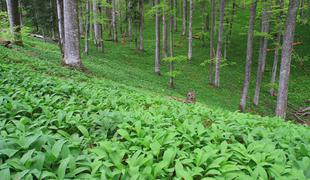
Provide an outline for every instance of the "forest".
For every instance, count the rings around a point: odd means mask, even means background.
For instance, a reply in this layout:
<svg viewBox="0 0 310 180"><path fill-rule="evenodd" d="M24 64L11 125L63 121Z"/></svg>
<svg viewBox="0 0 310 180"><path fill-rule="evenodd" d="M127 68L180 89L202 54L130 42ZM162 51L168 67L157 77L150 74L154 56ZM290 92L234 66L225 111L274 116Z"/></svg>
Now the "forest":
<svg viewBox="0 0 310 180"><path fill-rule="evenodd" d="M0 0L0 180L65 179L116 179L120 180L135 179L236 180L306 180L310 178L310 0Z"/></svg>

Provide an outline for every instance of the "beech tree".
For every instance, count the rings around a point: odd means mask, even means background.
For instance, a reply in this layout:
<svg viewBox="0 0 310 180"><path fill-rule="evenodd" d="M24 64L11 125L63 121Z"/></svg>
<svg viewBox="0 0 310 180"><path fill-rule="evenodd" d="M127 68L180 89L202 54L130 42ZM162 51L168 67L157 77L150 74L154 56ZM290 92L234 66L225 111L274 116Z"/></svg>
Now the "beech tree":
<svg viewBox="0 0 310 180"><path fill-rule="evenodd" d="M100 21L99 15L100 13L98 10L98 4L97 0L93 0L93 4L92 2L93 7L92 11L93 15L94 29L94 38L95 46L96 46L98 50L103 50L103 41L101 35L102 35L101 30L101 25L99 21Z"/></svg>
<svg viewBox="0 0 310 180"><path fill-rule="evenodd" d="M209 83L212 84L214 83L213 78L213 74L214 58L214 34L215 18L215 4L214 0L210 0L210 8L211 20L210 37L210 57L209 74Z"/></svg>
<svg viewBox="0 0 310 180"><path fill-rule="evenodd" d="M194 0L190 0L190 8L189 23L189 27L188 42L188 60L191 61L192 57L192 49L193 33L193 28L192 30L193 25L193 21L194 5Z"/></svg>
<svg viewBox="0 0 310 180"><path fill-rule="evenodd" d="M173 39L174 23L174 9L175 11L174 7L173 0L169 0L170 10L170 14L169 12L170 18L170 26L169 33L170 31L169 35L170 39L169 45L170 49L170 56L172 59L174 55L173 48ZM174 87L174 79L173 75L170 75L169 83L169 87L172 88ZM172 61L171 60L169 66L170 72L173 72L174 70L174 62Z"/></svg>
<svg viewBox="0 0 310 180"><path fill-rule="evenodd" d="M262 15L261 32L263 33L263 37L260 38L260 45L259 54L257 71L256 80L256 84L254 97L253 104L257 106L259 102L259 98L262 80L265 67L265 64L267 52L268 39L266 36L269 32L269 21L270 17L271 9L270 10L271 4L266 0L263 3L263 11Z"/></svg>
<svg viewBox="0 0 310 180"><path fill-rule="evenodd" d="M85 41L85 45L84 50L85 54L88 54L89 50L89 42L90 26L90 4L89 0L87 0L86 3L86 15L85 30L85 36L84 34Z"/></svg>
<svg viewBox="0 0 310 180"><path fill-rule="evenodd" d="M116 3L115 1L117 0L112 0L112 25L113 37L113 41L116 42L117 42L117 29L116 14Z"/></svg>
<svg viewBox="0 0 310 180"><path fill-rule="evenodd" d="M241 111L245 111L246 105L246 101L248 94L249 85L250 83L251 69L253 54L253 42L254 34L255 22L256 14L257 0L251 0L250 14L248 31L247 44L246 56L245 75L240 103L239 108Z"/></svg>
<svg viewBox="0 0 310 180"><path fill-rule="evenodd" d="M155 58L155 73L158 75L160 75L160 12L159 12L160 10L158 6L159 6L160 2L160 0L155 0L156 6L156 12L155 25L156 41Z"/></svg>
<svg viewBox="0 0 310 180"><path fill-rule="evenodd" d="M17 45L23 45L22 37L21 32L21 26L19 8L19 4L18 0L6 0L7 6L8 15L9 19L10 26L10 30L13 37L13 43Z"/></svg>
<svg viewBox="0 0 310 180"><path fill-rule="evenodd" d="M78 68L82 68L82 65L80 55L80 39L79 32L78 11L78 0L65 0L63 5L64 9L64 43L64 64L69 66L72 67Z"/></svg>
<svg viewBox="0 0 310 180"><path fill-rule="evenodd" d="M182 36L185 36L186 35L187 27L187 0L183 0L183 9L182 24Z"/></svg>
<svg viewBox="0 0 310 180"><path fill-rule="evenodd" d="M223 35L223 22L224 16L225 0L221 0L220 2L219 11L219 26L218 39L216 55L216 61L215 74L214 85L215 87L219 87L220 85L220 68L222 55L221 50L222 52Z"/></svg>
<svg viewBox="0 0 310 180"><path fill-rule="evenodd" d="M142 51L144 50L143 38L144 26L144 0L139 0L139 4L140 18L139 24L140 28L138 29L140 29L139 36L139 50Z"/></svg>
<svg viewBox="0 0 310 180"><path fill-rule="evenodd" d="M288 87L290 71L291 59L292 52L293 48L292 44L294 40L294 36L296 20L296 16L299 2L299 0L290 0L287 16L286 20L286 24L285 33L283 38L282 51L280 74L278 93L276 108L276 115L280 117L285 118L286 116L287 103L288 95Z"/></svg>
<svg viewBox="0 0 310 180"><path fill-rule="evenodd" d="M56 1L57 5L57 10L58 26L58 35L59 41L58 41L61 52L63 57L64 57L64 20L63 13L64 15L63 8L63 0L58 0Z"/></svg>
<svg viewBox="0 0 310 180"><path fill-rule="evenodd" d="M164 8L163 9L162 15L163 27L163 50L162 54L163 52L163 58L166 58L167 56L167 49L168 51L167 42L167 22L166 18L167 10ZM163 1L164 5L163 8L164 6L165 7L167 3L166 4L166 0Z"/></svg>

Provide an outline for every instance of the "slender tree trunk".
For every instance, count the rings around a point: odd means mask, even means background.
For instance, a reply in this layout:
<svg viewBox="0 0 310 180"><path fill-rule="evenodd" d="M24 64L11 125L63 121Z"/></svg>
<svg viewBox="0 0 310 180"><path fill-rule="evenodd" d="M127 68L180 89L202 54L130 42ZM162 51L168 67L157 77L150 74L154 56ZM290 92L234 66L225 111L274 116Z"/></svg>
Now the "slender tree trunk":
<svg viewBox="0 0 310 180"><path fill-rule="evenodd" d="M173 26L174 31L177 32L177 0L173 0L173 10L174 8L173 15L173 19L174 23Z"/></svg>
<svg viewBox="0 0 310 180"><path fill-rule="evenodd" d="M84 34L84 29L83 14L83 8L82 3L83 2L79 3L79 22L80 34L81 38Z"/></svg>
<svg viewBox="0 0 310 180"><path fill-rule="evenodd" d="M303 18L304 16L304 0L300 0L300 10L299 8L300 13L300 17Z"/></svg>
<svg viewBox="0 0 310 180"><path fill-rule="evenodd" d="M193 25L193 21L194 5L194 0L190 0L190 8L189 23L189 28L188 43L189 43L188 48L188 60L191 61L192 59L192 49L193 33L192 27Z"/></svg>
<svg viewBox="0 0 310 180"><path fill-rule="evenodd" d="M140 7L139 5L140 13L140 25L139 40L139 50L142 51L144 50L143 38L144 26L144 0L140 0Z"/></svg>
<svg viewBox="0 0 310 180"><path fill-rule="evenodd" d="M156 49L155 54L156 52L155 57L155 73L158 75L160 75L160 18L159 9L157 6L156 10L155 28L156 34ZM160 0L155 0L156 4L157 5L161 4L160 3Z"/></svg>
<svg viewBox="0 0 310 180"><path fill-rule="evenodd" d="M268 40L266 37L261 37L260 44L260 50L259 55L257 72L256 83L254 98L253 103L257 106L259 102L259 98L261 86L264 70L265 63L266 59L267 52ZM264 6L262 16L261 32L264 33L269 33L269 26L270 8L271 4L267 2L267 0L264 1Z"/></svg>
<svg viewBox="0 0 310 180"><path fill-rule="evenodd" d="M278 31L276 41L276 47L274 53L274 60L272 70L271 82L270 95L273 96L275 95L274 88L273 84L274 85L276 81L278 65L279 58L280 44L281 44L282 30L284 28L280 27L280 29ZM284 4L284 0L278 0L277 2L281 11L279 17L278 16L278 21L279 23L282 22L282 16L284 12L283 13Z"/></svg>
<svg viewBox="0 0 310 180"><path fill-rule="evenodd" d="M163 9L162 19L163 23L163 58L166 58L168 53L167 54L168 49L167 44L167 24L166 13L166 9ZM164 3L166 3L166 0L164 0Z"/></svg>
<svg viewBox="0 0 310 180"><path fill-rule="evenodd" d="M13 37L13 40L14 44L22 46L23 44L21 32L21 28L20 17L19 11L18 0L6 0L7 4L7 8L10 25L10 30Z"/></svg>
<svg viewBox="0 0 310 180"><path fill-rule="evenodd" d="M93 14L94 31L94 39L96 48L99 50L101 46L100 41L101 43L101 38L100 27L98 15L98 7L97 0L93 0L93 4L92 4L93 9L92 10L94 11L92 12Z"/></svg>
<svg viewBox="0 0 310 180"><path fill-rule="evenodd" d="M116 3L115 1L117 0L112 0L112 23L113 37L113 41L116 42L117 42L117 30L116 15Z"/></svg>
<svg viewBox="0 0 310 180"><path fill-rule="evenodd" d="M223 26L224 14L225 0L221 0L220 3L219 11L220 15L219 24L218 41L217 45L216 60L215 74L214 85L215 87L219 87L220 85L220 71L221 59L221 55L223 39Z"/></svg>
<svg viewBox="0 0 310 180"><path fill-rule="evenodd" d="M169 0L170 4L170 43L169 42L170 48L170 57L172 58L174 56L173 47L173 38L174 22L174 16L171 12L173 12L174 9L175 11L175 6L173 4L173 0ZM169 82L169 86L170 88L174 88L174 77L172 76L170 76ZM170 72L172 74L174 70L174 63L171 59L169 66Z"/></svg>
<svg viewBox="0 0 310 180"><path fill-rule="evenodd" d="M183 0L183 13L182 28L182 36L185 36L186 35L187 27L187 0Z"/></svg>
<svg viewBox="0 0 310 180"><path fill-rule="evenodd" d="M205 44L205 34L204 36L205 30L205 21L206 23L205 16L205 0L201 0L201 21L202 19L201 24L202 39L203 47Z"/></svg>
<svg viewBox="0 0 310 180"><path fill-rule="evenodd" d="M87 54L88 56L89 50L89 37L90 31L89 33L90 29L90 4L89 0L87 0L86 3L86 14L87 12L86 16L85 31L85 45L84 50L85 54Z"/></svg>
<svg viewBox="0 0 310 180"><path fill-rule="evenodd" d="M56 1L57 5L57 10L58 26L58 30L59 42L58 40L59 45L62 55L63 59L64 57L64 20L63 13L64 15L63 8L63 0L58 0Z"/></svg>
<svg viewBox="0 0 310 180"><path fill-rule="evenodd" d="M211 16L211 20L210 37L210 58L209 75L209 82L210 84L214 84L213 78L213 74L214 58L214 34L215 18L215 4L214 0L211 0L210 11Z"/></svg>
<svg viewBox="0 0 310 180"><path fill-rule="evenodd" d="M245 77L243 85L242 96L240 102L239 109L243 112L245 111L246 105L246 101L248 94L249 85L250 83L251 69L253 54L253 40L254 34L255 22L256 14L257 0L252 0L251 3L250 13L249 24L248 32L247 45L246 66L245 64Z"/></svg>
<svg viewBox="0 0 310 180"><path fill-rule="evenodd" d="M288 88L288 84L290 72L291 56L293 48L292 45L294 38L295 27L296 21L296 15L298 7L298 4L299 0L290 0L289 7L287 15L286 24L286 28L285 33L283 39L282 50L282 54L280 72L280 76L278 93L276 109L276 115L285 119L287 106Z"/></svg>
<svg viewBox="0 0 310 180"><path fill-rule="evenodd" d="M21 2L23 1L19 0L18 4L19 3L18 7L19 5L19 10L20 14L19 12L20 20L20 24L22 28L23 24L23 10L22 3Z"/></svg>
<svg viewBox="0 0 310 180"><path fill-rule="evenodd" d="M78 11L78 0L65 0L64 3L64 29L65 33L64 58L64 64L73 67L78 68L82 68L82 65L80 57L80 41L79 32Z"/></svg>
<svg viewBox="0 0 310 180"><path fill-rule="evenodd" d="M122 23L122 19L121 4L121 0L118 0L118 11L119 25L120 34L122 35L123 34Z"/></svg>
<svg viewBox="0 0 310 180"><path fill-rule="evenodd" d="M128 37L129 41L132 41L132 16L130 11L130 14L128 18ZM131 1L129 1L128 4L128 8L131 9L132 3L131 5Z"/></svg>

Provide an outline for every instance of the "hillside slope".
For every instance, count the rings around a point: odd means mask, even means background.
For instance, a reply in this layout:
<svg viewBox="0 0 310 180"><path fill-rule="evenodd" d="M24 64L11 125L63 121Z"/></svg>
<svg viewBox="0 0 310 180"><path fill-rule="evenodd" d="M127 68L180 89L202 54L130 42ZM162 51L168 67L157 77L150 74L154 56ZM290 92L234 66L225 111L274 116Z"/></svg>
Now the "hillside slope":
<svg viewBox="0 0 310 180"><path fill-rule="evenodd" d="M157 178L172 179L176 177L187 179L215 178L220 179L274 179L310 179L310 132L308 128L275 118L265 118L253 115L230 112L220 109L209 109L203 104L185 104L168 99L159 94L154 94L140 88L135 88L117 83L93 73L85 73L64 68L57 64L58 59L51 58L59 55L56 46L30 40L24 48L15 47L11 50L0 47L0 163L0 171L3 179L33 179L62 179L66 178L85 179L153 179ZM35 47L36 51L29 51Z"/></svg>

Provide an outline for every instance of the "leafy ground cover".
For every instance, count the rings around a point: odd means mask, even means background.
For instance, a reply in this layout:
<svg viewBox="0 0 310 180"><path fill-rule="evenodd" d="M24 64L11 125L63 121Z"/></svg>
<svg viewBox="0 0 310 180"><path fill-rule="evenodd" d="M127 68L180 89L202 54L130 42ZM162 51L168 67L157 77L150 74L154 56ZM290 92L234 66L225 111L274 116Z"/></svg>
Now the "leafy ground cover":
<svg viewBox="0 0 310 180"><path fill-rule="evenodd" d="M60 67L52 58L43 58L48 56L53 57L58 49L53 45L40 46L40 42L31 41L23 48L15 48L10 50L0 47L1 57L0 66L0 171L2 179L129 179L173 179L177 178L192 179L257 179L310 179L310 132L308 128L278 119L227 111L220 109L208 109L205 104L186 104L174 101L147 91L116 83L96 74L79 72ZM40 49L40 51L28 51L33 48Z"/></svg>

